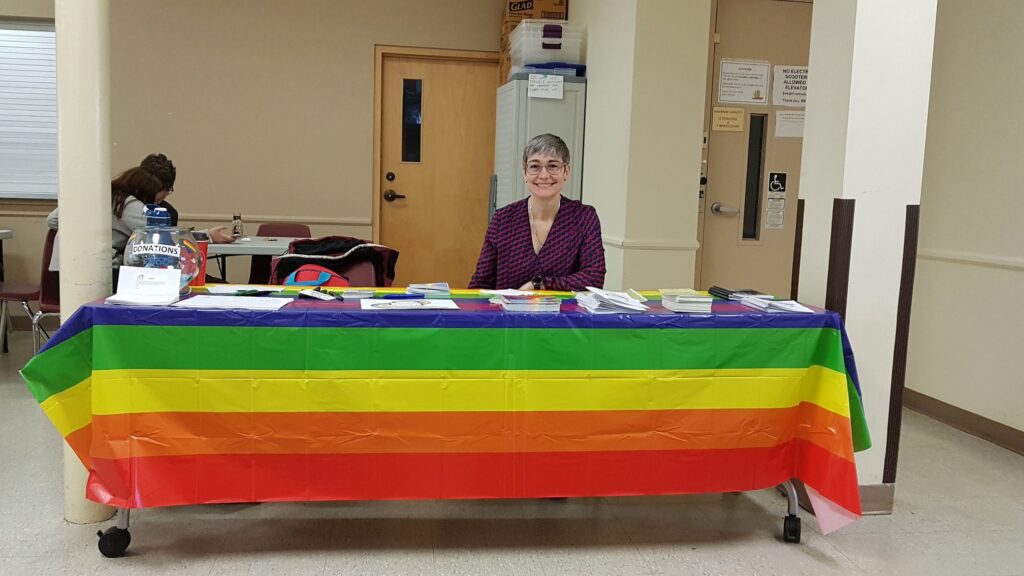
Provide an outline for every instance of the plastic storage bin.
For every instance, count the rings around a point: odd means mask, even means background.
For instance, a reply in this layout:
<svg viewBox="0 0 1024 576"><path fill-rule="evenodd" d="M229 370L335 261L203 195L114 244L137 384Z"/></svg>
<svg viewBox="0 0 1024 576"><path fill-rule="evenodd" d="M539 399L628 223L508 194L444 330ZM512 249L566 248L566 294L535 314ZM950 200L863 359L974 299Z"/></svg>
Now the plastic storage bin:
<svg viewBox="0 0 1024 576"><path fill-rule="evenodd" d="M581 51L583 28L560 21L524 20L511 33L509 54L512 67L549 62L582 63Z"/></svg>

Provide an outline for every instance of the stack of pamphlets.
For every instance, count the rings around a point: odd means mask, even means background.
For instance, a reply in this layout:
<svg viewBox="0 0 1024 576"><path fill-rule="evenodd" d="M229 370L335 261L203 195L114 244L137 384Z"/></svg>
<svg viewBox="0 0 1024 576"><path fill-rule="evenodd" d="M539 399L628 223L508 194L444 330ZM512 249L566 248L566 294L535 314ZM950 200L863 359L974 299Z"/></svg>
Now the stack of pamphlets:
<svg viewBox="0 0 1024 576"><path fill-rule="evenodd" d="M691 289L661 289L660 292L662 296L662 306L671 311L679 313L696 313L707 314L711 313L713 297L705 293L696 291Z"/></svg>
<svg viewBox="0 0 1024 576"><path fill-rule="evenodd" d="M437 282L439 283L415 284L410 284L407 289L407 294L420 294L427 298L450 298L451 294L448 282Z"/></svg>
<svg viewBox="0 0 1024 576"><path fill-rule="evenodd" d="M751 296L755 296L760 298L773 299L774 297L768 294L765 294L753 289L731 290L713 285L708 291L712 296L727 300L740 301Z"/></svg>
<svg viewBox="0 0 1024 576"><path fill-rule="evenodd" d="M813 310L804 306L793 300L775 300L752 296L741 300L742 305L759 310L772 313L776 312L789 313L813 313Z"/></svg>
<svg viewBox="0 0 1024 576"><path fill-rule="evenodd" d="M587 292L576 293L576 301L582 308L591 313L600 314L643 312L647 311L647 306L633 298L624 292L618 292L608 291L587 286Z"/></svg>
<svg viewBox="0 0 1024 576"><path fill-rule="evenodd" d="M556 313L560 312L561 299L555 297L534 295L502 295L494 297L491 301L502 307L505 311L514 312L552 312Z"/></svg>

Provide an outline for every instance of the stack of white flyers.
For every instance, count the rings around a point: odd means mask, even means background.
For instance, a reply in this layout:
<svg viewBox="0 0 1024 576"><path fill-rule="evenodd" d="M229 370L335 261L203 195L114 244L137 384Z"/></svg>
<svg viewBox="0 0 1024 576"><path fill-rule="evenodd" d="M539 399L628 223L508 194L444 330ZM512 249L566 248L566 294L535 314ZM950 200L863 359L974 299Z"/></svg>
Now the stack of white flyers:
<svg viewBox="0 0 1024 576"><path fill-rule="evenodd" d="M690 289L662 289L658 291L662 294L662 306L671 311L679 313L696 313L707 314L711 313L713 297L711 295Z"/></svg>
<svg viewBox="0 0 1024 576"><path fill-rule="evenodd" d="M436 282L438 283L414 284L410 284L407 288L407 294L421 294L428 298L450 298L451 294L448 282Z"/></svg>
<svg viewBox="0 0 1024 576"><path fill-rule="evenodd" d="M815 311L792 300L776 300L754 297L750 297L742 299L741 304L745 306L766 312L797 313L812 313Z"/></svg>
<svg viewBox="0 0 1024 576"><path fill-rule="evenodd" d="M506 311L513 312L560 312L561 299L555 297L535 295L505 295L495 297L491 301L497 304Z"/></svg>
<svg viewBox="0 0 1024 576"><path fill-rule="evenodd" d="M587 287L587 292L576 293L577 303L588 312L597 314L616 313L646 312L647 306L636 300L624 292L608 291L592 287Z"/></svg>

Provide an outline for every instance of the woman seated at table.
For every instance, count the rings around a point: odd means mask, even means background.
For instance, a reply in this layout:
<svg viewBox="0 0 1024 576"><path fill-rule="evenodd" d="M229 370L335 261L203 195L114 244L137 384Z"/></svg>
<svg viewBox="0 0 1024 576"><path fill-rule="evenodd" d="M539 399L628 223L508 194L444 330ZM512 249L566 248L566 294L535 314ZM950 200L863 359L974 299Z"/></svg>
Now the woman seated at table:
<svg viewBox="0 0 1024 576"><path fill-rule="evenodd" d="M523 154L523 176L529 190L529 196L496 211L489 225L470 288L578 291L590 286L602 288L606 271L599 219L594 208L561 196L561 191L571 172L569 151L563 139L551 134L542 134L528 141Z"/></svg>
<svg viewBox="0 0 1024 576"><path fill-rule="evenodd" d="M159 204L168 193L164 188L160 180L149 171L136 167L123 172L111 182L112 237L111 244L113 252L113 266L119 266L123 258L124 249L134 229L146 226L145 204ZM47 219L47 227L58 231L59 223L59 206L51 212ZM58 263L55 257L50 266L50 270L58 270Z"/></svg>
<svg viewBox="0 0 1024 576"><path fill-rule="evenodd" d="M134 229L146 226L147 221L145 216L146 204L160 204L170 193L166 185L152 172L141 167L136 167L127 170L111 181L112 238L111 243L113 252L112 265L117 268L122 263L125 246ZM53 210L47 217L47 226L57 231L59 227L59 207ZM233 238L222 233L210 236L213 242L233 242ZM55 250L50 265L50 270L59 271L58 251ZM216 227L210 229L209 233L226 227Z"/></svg>

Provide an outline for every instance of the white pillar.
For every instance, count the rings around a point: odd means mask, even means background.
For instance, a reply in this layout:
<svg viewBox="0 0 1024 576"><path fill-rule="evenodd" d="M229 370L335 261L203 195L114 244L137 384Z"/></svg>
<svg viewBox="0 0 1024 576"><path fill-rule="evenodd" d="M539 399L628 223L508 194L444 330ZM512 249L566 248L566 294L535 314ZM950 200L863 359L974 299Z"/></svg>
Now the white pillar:
<svg viewBox="0 0 1024 576"><path fill-rule="evenodd" d="M920 202L937 0L823 0L814 4L810 53L808 94L801 177L801 193L806 202L800 282L800 299L819 305L824 304L833 198L856 199L846 323L856 357L873 448L856 455L861 485L880 484L882 480L906 205Z"/></svg>
<svg viewBox="0 0 1024 576"><path fill-rule="evenodd" d="M587 73L588 79L584 173L573 176L583 178L583 201L594 206L600 215L607 267L605 287L613 290L692 285L697 245L698 199L711 0L616 0L574 0L570 15L573 22L587 27Z"/></svg>
<svg viewBox="0 0 1024 576"><path fill-rule="evenodd" d="M61 318L65 322L82 304L110 294L111 278L110 140L109 127L109 0L56 0L55 11L57 78L60 224ZM93 503L85 498L86 470L65 443L64 450L64 466L65 518L72 523L89 523L102 521L112 517L113 508Z"/></svg>

